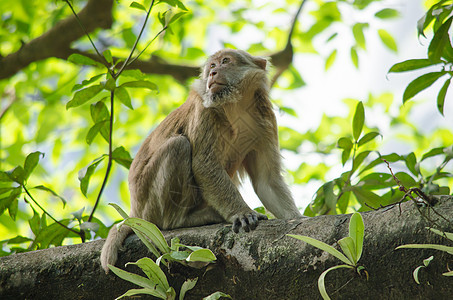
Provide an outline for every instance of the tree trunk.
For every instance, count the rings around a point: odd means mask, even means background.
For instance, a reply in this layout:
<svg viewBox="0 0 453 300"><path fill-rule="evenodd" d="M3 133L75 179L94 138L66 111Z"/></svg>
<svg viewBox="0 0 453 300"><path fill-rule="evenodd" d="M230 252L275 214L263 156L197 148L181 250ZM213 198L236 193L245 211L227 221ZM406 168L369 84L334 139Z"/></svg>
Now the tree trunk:
<svg viewBox="0 0 453 300"><path fill-rule="evenodd" d="M231 227L222 224L163 232L167 239L178 236L183 244L209 247L217 256L217 263L207 269L196 270L174 264L166 271L170 283L177 292L184 279L198 277L198 284L186 295L186 299L200 299L216 291L222 291L237 299L321 299L316 282L323 271L342 262L328 254L303 242L286 236L288 233L310 236L331 245L348 234L349 215L334 215L288 221L278 220L261 221L257 229L250 233L233 234ZM450 299L453 295L453 278L441 275L453 265L453 256L439 250L411 249L394 250L397 246L410 243L435 243L451 246L452 242L425 229L430 223L426 217L435 221L439 229L452 232L453 201L451 196L445 196L435 205L434 209L420 208L423 217L412 201L401 204L401 213L398 207L363 213L365 228L364 250L359 264L366 267L370 279L358 275L354 270L342 269L331 271L325 278L327 292L334 299ZM106 275L100 268L99 255L103 240L88 243L47 249L0 258L0 299L113 299L134 286L110 273ZM129 261L135 261L149 253L134 234L127 239L117 266L122 266ZM414 281L412 273L415 268L423 264L422 260L433 255L434 259L428 267L419 271L420 286ZM126 270L133 271L136 266L128 266ZM444 216L447 220L440 217L436 213Z"/></svg>

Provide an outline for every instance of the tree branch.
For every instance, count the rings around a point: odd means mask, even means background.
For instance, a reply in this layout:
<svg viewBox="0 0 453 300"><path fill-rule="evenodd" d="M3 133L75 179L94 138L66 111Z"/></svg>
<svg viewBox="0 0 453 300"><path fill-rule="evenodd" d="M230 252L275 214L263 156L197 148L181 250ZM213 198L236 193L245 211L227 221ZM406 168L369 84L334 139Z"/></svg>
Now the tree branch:
<svg viewBox="0 0 453 300"><path fill-rule="evenodd" d="M72 15L59 22L47 32L25 44L17 51L7 56L0 59L0 79L9 78L31 63L52 57L62 58L65 59L69 56L68 52L71 43L84 36L84 32L80 27L75 17ZM113 22L112 13L113 0L89 0L84 8L80 11L79 16L80 20L86 28L87 32L91 32L98 28L110 28Z"/></svg>

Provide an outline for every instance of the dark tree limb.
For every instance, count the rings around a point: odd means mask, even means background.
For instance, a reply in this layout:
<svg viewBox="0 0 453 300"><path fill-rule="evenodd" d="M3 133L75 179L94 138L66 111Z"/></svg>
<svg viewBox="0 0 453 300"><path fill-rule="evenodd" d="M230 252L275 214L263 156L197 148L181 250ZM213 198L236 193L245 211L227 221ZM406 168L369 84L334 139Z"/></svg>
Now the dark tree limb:
<svg viewBox="0 0 453 300"><path fill-rule="evenodd" d="M35 39L23 45L19 50L0 59L0 79L11 77L23 68L27 67L30 63L53 57L66 59L69 55L70 44L84 36L84 33L74 16L72 15L59 22L47 32ZM112 13L113 0L89 0L84 8L78 14L79 18L86 28L87 32L91 32L98 28L108 29L113 24Z"/></svg>
<svg viewBox="0 0 453 300"><path fill-rule="evenodd" d="M182 229L163 232L168 241L177 235L183 244L209 247L217 255L217 262L208 269L192 269L175 264L167 271L169 282L177 291L185 279L198 277L198 284L187 294L185 299L200 299L216 291L222 291L231 295L235 299L320 299L317 284L318 276L327 268L343 263L326 253L302 242L286 236L287 233L306 235L336 246L335 242L347 235L350 215L332 215L288 221L278 220L262 221L254 232L234 234L230 226L218 225ZM365 225L365 235L364 250L359 264L365 267L369 275L368 281L353 270L343 269L330 272L326 277L326 289L333 299L450 299L453 294L452 278L442 275L452 263L453 257L443 251L419 249L394 249L399 245L413 243L430 243L451 245L450 241L425 229L430 224L426 218L422 217L413 202L401 203L401 212L396 208L362 213ZM107 275L100 269L99 256L103 241L95 241L77 245L60 247L9 256L0 258L0 299L114 299L129 289L137 287L111 274ZM118 266L123 268L126 262L133 261L150 254L136 236L130 236L125 243L124 250L120 252ZM444 196L435 206L437 212L451 220L453 215L453 196ZM432 254L434 259L427 268L421 269L419 273L420 285L416 284L412 276L413 270ZM438 222L445 231L453 232L451 224L440 218ZM141 272L128 265L126 269L144 276ZM430 208L421 208L421 213L429 213Z"/></svg>

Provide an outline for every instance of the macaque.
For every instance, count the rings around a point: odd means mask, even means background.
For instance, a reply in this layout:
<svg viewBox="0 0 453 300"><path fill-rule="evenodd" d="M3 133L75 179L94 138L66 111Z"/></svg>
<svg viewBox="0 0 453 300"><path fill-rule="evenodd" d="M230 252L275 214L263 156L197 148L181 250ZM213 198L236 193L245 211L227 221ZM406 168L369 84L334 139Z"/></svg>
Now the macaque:
<svg viewBox="0 0 453 300"><path fill-rule="evenodd" d="M237 233L241 228L247 232L256 228L259 220L266 220L267 217L251 209L243 199L237 187L245 172L250 177L254 190L265 207L277 218L290 219L302 217L282 176L276 119L269 98L269 86L266 69L267 59L252 56L245 51L225 49L217 52L209 58L203 69L199 79L195 82L185 103L168 115L143 143L131 165L128 179L131 197L131 217L139 217L154 223L161 229L169 229L227 222L232 224L233 231ZM108 264L116 264L117 252L125 238L131 231L130 227L124 226L118 230L114 226L110 231L102 250L101 261L103 269L108 272Z"/></svg>

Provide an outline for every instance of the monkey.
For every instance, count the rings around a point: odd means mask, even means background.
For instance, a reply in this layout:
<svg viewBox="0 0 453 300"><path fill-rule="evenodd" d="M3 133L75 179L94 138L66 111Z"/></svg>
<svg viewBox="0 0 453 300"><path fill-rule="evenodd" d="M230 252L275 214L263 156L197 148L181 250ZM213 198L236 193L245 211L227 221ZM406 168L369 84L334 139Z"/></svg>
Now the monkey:
<svg viewBox="0 0 453 300"><path fill-rule="evenodd" d="M157 225L162 230L227 222L231 224L233 231L237 233L241 228L247 232L256 228L259 220L267 220L266 216L251 209L244 201L238 189L241 179L247 174L251 180L255 192L266 209L270 211L276 218L287 219L299 218L301 215L283 178L276 119L269 96L269 84L267 76L267 59L253 56L242 50L223 49L217 52L208 59L201 71L200 77L193 84L187 100L164 119L144 141L132 162L128 178L131 200L131 209L130 216L144 219ZM132 231L129 227L123 226L118 230L114 225L109 233L101 253L102 268L108 273L108 264L114 265L117 259L117 253L124 240Z"/></svg>

